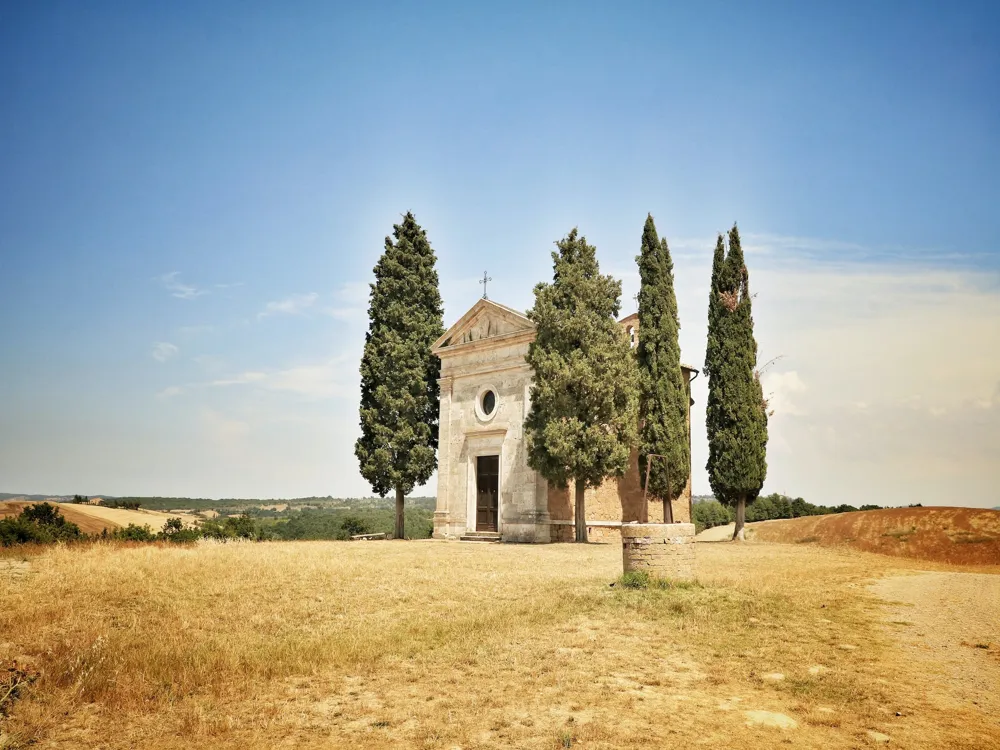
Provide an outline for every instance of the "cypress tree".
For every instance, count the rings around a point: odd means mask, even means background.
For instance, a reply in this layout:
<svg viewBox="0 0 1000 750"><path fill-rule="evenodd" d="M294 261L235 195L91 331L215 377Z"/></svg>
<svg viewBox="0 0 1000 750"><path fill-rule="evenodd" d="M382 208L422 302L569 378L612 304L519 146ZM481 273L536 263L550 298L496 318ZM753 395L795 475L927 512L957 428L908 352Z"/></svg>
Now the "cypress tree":
<svg viewBox="0 0 1000 750"><path fill-rule="evenodd" d="M738 230L735 225L729 233L729 248L723 261L719 263L721 235L717 244L709 309L709 331L706 367L709 383L706 423L709 441L709 458L706 466L713 491L719 500L736 507L736 523L733 539L743 540L746 504L754 502L762 487L766 476L767 408L756 369L757 347L754 337L748 272L744 261Z"/></svg>
<svg viewBox="0 0 1000 750"><path fill-rule="evenodd" d="M659 240L652 215L648 215L644 226L640 254L637 258L641 282L638 301L639 329L637 356L640 389L639 408L639 462L640 476L645 482L647 455L654 454L666 456L666 461L655 460L650 468L648 493L663 500L665 523L673 521L671 501L680 496L689 477L690 453L687 418L690 398L680 364L679 323L674 285L672 261L666 239Z"/></svg>
<svg viewBox="0 0 1000 750"><path fill-rule="evenodd" d="M396 505L395 538L404 539L404 498L415 486L427 482L436 467L436 451L438 439L440 361L431 353L431 344L444 332L442 307L434 254L425 232L417 223L412 213L408 212L401 223L393 226L393 237L385 237L385 250L374 268L375 282L370 285L369 326L361 364L361 397L360 418L362 434L354 446L361 472L380 498L395 490Z"/></svg>
<svg viewBox="0 0 1000 750"><path fill-rule="evenodd" d="M529 465L557 486L565 488L571 478L575 485L576 541L587 542L585 488L598 486L606 477L623 475L627 469L631 450L637 440L637 372L628 337L615 319L620 309L621 282L600 274L595 250L575 228L557 244L558 251L553 253L554 281L535 286L535 303L527 316L536 324L536 336L526 357L534 373L529 414L525 422Z"/></svg>

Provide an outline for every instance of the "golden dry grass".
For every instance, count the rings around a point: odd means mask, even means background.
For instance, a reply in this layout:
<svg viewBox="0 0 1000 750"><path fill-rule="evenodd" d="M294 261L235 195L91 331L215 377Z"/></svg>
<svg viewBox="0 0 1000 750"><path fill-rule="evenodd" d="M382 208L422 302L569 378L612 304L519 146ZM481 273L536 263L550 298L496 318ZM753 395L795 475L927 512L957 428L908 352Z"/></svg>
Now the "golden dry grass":
<svg viewBox="0 0 1000 750"><path fill-rule="evenodd" d="M698 545L699 586L667 591L628 591L608 587L621 570L617 545L483 545L427 541L376 543L307 542L173 547L100 545L50 549L28 560L28 573L0 575L0 661L18 658L42 669L43 677L2 726L8 746L128 748L238 747L242 750L279 747L554 748L706 746L854 748L870 742L867 731L885 732L897 747L998 747L996 720L974 706L956 705L924 679L921 666L898 650L879 621L885 609L864 586L872 576L917 566L908 561L799 545ZM747 711L779 712L799 723L795 730L747 725Z"/></svg>

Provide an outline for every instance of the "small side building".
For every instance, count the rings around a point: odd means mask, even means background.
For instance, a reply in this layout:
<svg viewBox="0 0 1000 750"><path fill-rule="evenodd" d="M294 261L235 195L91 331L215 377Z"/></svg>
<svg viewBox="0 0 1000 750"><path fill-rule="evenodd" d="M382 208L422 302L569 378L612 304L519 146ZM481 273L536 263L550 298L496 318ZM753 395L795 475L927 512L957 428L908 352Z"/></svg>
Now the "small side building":
<svg viewBox="0 0 1000 750"><path fill-rule="evenodd" d="M484 298L459 319L431 348L441 360L438 491L434 522L434 538L460 538L467 535L496 536L504 541L541 543L573 539L573 487L553 487L528 465L523 424L530 408L532 372L526 361L527 350L535 335L535 325L522 313ZM637 452L633 451L629 469L623 477L610 479L586 492L587 522L592 539L617 536L622 522L635 521L663 522L662 503L651 499L645 519ZM690 521L690 478L681 496L672 505L674 521ZM630 315L621 321L635 346L638 334L638 315ZM695 369L684 365L689 392Z"/></svg>

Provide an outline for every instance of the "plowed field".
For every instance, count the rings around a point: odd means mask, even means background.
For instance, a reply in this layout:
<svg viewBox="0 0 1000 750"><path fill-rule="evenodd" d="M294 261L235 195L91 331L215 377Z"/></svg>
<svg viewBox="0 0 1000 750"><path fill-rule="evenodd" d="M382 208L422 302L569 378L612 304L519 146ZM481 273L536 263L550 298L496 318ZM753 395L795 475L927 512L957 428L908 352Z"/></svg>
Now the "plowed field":
<svg viewBox="0 0 1000 750"><path fill-rule="evenodd" d="M1000 511L968 508L924 507L920 508L897 508L762 522L752 524L753 538L763 541L794 543L814 543L827 546L842 545L869 552L963 565L1000 565Z"/></svg>

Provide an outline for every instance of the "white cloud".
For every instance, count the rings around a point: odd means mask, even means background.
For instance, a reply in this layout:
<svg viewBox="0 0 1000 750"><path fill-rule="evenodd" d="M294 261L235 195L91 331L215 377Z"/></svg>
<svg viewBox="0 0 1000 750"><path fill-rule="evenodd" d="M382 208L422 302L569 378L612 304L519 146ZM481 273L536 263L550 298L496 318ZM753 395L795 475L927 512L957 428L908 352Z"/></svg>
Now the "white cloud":
<svg viewBox="0 0 1000 750"><path fill-rule="evenodd" d="M165 362L177 354L179 350L177 346L171 343L165 342L156 342L153 346L151 356L159 362Z"/></svg>
<svg viewBox="0 0 1000 750"><path fill-rule="evenodd" d="M169 386L156 394L157 399L165 399L180 395L185 389L181 386Z"/></svg>
<svg viewBox="0 0 1000 750"><path fill-rule="evenodd" d="M762 375L761 380L764 396L768 400L769 410L777 414L803 416L807 412L795 402L797 394L804 393L808 389L796 370L779 373L768 371Z"/></svg>
<svg viewBox="0 0 1000 750"><path fill-rule="evenodd" d="M165 289L170 292L173 297L184 299L192 299L207 294L207 290L202 289L192 285L181 283L178 278L180 274L176 271L161 275L158 279Z"/></svg>
<svg viewBox="0 0 1000 750"><path fill-rule="evenodd" d="M334 398L356 399L359 395L357 365L353 358L341 355L316 363L304 364L267 372L255 371L241 373L231 378L212 381L209 385L218 386L250 385L267 391L288 393L308 399L322 400Z"/></svg>
<svg viewBox="0 0 1000 750"><path fill-rule="evenodd" d="M301 315L314 306L319 297L317 293L309 293L307 294L295 294L285 299L276 301L269 302L263 311L258 314L258 319L280 314Z"/></svg>

